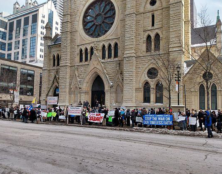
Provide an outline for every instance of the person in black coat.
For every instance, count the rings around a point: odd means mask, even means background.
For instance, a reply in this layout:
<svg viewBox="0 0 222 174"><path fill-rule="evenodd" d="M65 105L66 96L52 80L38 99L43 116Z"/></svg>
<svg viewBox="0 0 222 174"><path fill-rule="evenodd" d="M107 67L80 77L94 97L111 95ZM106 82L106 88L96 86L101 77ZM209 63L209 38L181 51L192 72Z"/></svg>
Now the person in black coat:
<svg viewBox="0 0 222 174"><path fill-rule="evenodd" d="M130 126L130 109L127 109L126 114L126 118L127 126Z"/></svg>
<svg viewBox="0 0 222 174"><path fill-rule="evenodd" d="M204 115L202 110L200 110L198 114L199 125L201 129L202 132L203 128L204 127L202 127L204 123Z"/></svg>
<svg viewBox="0 0 222 174"><path fill-rule="evenodd" d="M33 124L36 119L37 118L35 110L32 109L30 113L30 119Z"/></svg>
<svg viewBox="0 0 222 174"><path fill-rule="evenodd" d="M135 123L136 118L136 114L135 110L132 110L131 114L132 126L133 128Z"/></svg>
<svg viewBox="0 0 222 174"><path fill-rule="evenodd" d="M28 117L28 112L26 108L24 108L24 110L22 114L23 120L23 122L27 123Z"/></svg>
<svg viewBox="0 0 222 174"><path fill-rule="evenodd" d="M118 109L116 107L115 109L114 117L115 119L115 126L118 126L119 124L119 118L120 114Z"/></svg>

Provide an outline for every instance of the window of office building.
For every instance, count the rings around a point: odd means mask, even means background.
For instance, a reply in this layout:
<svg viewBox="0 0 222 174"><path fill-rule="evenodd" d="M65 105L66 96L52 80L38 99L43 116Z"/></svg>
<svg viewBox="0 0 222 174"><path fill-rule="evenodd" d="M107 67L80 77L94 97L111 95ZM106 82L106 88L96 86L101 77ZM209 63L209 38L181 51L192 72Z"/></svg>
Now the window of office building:
<svg viewBox="0 0 222 174"><path fill-rule="evenodd" d="M7 30L7 22L6 22L2 20L0 20L0 28L5 29L3 30Z"/></svg>
<svg viewBox="0 0 222 174"><path fill-rule="evenodd" d="M23 34L23 36L27 36L28 35L29 21L29 17L25 17L24 20Z"/></svg>
<svg viewBox="0 0 222 174"><path fill-rule="evenodd" d="M0 41L0 50L5 51L6 51L6 43Z"/></svg>
<svg viewBox="0 0 222 174"><path fill-rule="evenodd" d="M6 50L11 51L12 49L12 42L10 43L8 43L8 49Z"/></svg>
<svg viewBox="0 0 222 174"><path fill-rule="evenodd" d="M6 40L6 32L2 31L0 31L0 39L5 40Z"/></svg>
<svg viewBox="0 0 222 174"><path fill-rule="evenodd" d="M53 28L53 12L54 11L50 10L48 12L48 21L51 28ZM52 30L50 31L52 32ZM53 33L51 33L51 34L52 34Z"/></svg>
<svg viewBox="0 0 222 174"><path fill-rule="evenodd" d="M34 71L27 70L23 69L21 69L20 76L20 95L24 95L33 96L34 92L34 73L35 75Z"/></svg>
<svg viewBox="0 0 222 174"><path fill-rule="evenodd" d="M30 40L30 57L33 58L35 57L36 51L36 37L31 37Z"/></svg>
<svg viewBox="0 0 222 174"><path fill-rule="evenodd" d="M19 49L20 41L20 40L16 41L15 40L14 48L15 50Z"/></svg>
<svg viewBox="0 0 222 174"><path fill-rule="evenodd" d="M0 53L0 58L5 58L5 54L4 53Z"/></svg>
<svg viewBox="0 0 222 174"><path fill-rule="evenodd" d="M10 60L11 60L11 53L7 54L7 59Z"/></svg>
<svg viewBox="0 0 222 174"><path fill-rule="evenodd" d="M9 32L8 39L11 40L13 39L13 34L14 26L14 22L10 22L9 25Z"/></svg>
<svg viewBox="0 0 222 174"><path fill-rule="evenodd" d="M37 14L33 14L35 15L32 15L32 21L31 28L31 32L32 36L34 34L36 34L37 30Z"/></svg>
<svg viewBox="0 0 222 174"><path fill-rule="evenodd" d="M27 48L28 44L27 46L28 42L28 39L23 39L22 42L22 59L26 59L27 57Z"/></svg>
<svg viewBox="0 0 222 174"><path fill-rule="evenodd" d="M6 93L8 94L10 89L15 89L17 80L17 68L15 67L13 67L5 65L1 65L0 83L0 93Z"/></svg>
<svg viewBox="0 0 222 174"><path fill-rule="evenodd" d="M19 52L14 52L14 60L19 60Z"/></svg>
<svg viewBox="0 0 222 174"><path fill-rule="evenodd" d="M16 21L16 32L15 30L16 34L15 32L15 38L20 38L21 26L21 19L20 19Z"/></svg>

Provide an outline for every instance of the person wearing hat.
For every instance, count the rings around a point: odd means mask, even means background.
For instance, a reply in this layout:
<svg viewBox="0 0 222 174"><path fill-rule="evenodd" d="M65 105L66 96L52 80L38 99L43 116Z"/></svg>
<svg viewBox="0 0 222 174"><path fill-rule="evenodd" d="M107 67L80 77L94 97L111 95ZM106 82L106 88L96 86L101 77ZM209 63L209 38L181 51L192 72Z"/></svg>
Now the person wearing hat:
<svg viewBox="0 0 222 174"><path fill-rule="evenodd" d="M212 118L210 113L207 109L206 113L205 124L205 126L208 132L208 138L212 138L213 136L211 128L212 124Z"/></svg>

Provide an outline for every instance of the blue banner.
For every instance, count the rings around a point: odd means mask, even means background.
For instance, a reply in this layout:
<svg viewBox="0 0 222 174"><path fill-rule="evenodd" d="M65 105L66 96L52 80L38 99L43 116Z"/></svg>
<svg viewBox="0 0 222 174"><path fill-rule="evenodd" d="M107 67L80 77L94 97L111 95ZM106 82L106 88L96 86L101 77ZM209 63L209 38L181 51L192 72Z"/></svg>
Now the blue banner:
<svg viewBox="0 0 222 174"><path fill-rule="evenodd" d="M171 115L144 115L143 118L143 124L146 125L159 125L166 126L173 125L173 116Z"/></svg>

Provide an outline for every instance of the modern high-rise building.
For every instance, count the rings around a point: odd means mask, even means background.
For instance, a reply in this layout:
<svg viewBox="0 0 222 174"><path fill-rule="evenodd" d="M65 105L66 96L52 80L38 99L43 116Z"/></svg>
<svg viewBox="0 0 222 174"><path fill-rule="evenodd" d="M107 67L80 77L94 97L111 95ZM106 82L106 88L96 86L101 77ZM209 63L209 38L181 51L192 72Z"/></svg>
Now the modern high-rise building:
<svg viewBox="0 0 222 174"><path fill-rule="evenodd" d="M60 19L62 22L63 14L63 0L52 0L52 1L54 4Z"/></svg>
<svg viewBox="0 0 222 174"><path fill-rule="evenodd" d="M25 5L20 6L19 2L15 2L13 6L13 14L5 17L0 17L0 57L25 63L43 63L44 53L44 42L43 37L45 34L45 26L48 21L52 29L52 36L60 32L60 19L54 6L52 1L50 1L40 4L36 1L32 2L32 0L26 0Z"/></svg>

